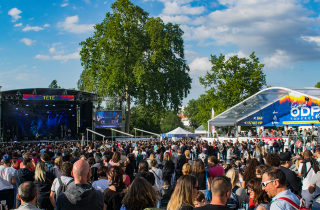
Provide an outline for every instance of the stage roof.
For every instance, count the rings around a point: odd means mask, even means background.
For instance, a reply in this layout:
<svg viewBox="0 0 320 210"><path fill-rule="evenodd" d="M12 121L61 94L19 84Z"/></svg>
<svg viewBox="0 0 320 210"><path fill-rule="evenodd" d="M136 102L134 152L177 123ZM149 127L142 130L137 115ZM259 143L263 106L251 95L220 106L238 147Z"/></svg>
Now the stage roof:
<svg viewBox="0 0 320 210"><path fill-rule="evenodd" d="M271 87L260 91L252 96L223 112L212 119L208 121L210 126L234 126L238 122L243 119L259 111L282 98L287 95L293 94L297 94L317 100L320 100L320 89L312 87L308 88L301 88L291 89L283 87Z"/></svg>
<svg viewBox="0 0 320 210"><path fill-rule="evenodd" d="M49 88L28 88L26 89L20 89L10 90L0 91L0 96L2 100L23 100L22 95L24 94L45 95L73 95L76 101L85 101L89 100L93 101L97 101L99 96L97 94L76 90L65 89Z"/></svg>

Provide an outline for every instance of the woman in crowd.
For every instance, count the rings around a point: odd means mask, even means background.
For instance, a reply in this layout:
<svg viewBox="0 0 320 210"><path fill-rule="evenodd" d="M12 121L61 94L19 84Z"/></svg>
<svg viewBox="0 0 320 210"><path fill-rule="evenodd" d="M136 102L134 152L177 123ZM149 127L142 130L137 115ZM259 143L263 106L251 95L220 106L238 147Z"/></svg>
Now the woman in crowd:
<svg viewBox="0 0 320 210"><path fill-rule="evenodd" d="M123 205L123 209L122 207L121 210L143 210L147 208L154 208L156 205L158 201L158 197L157 193L154 189L150 184L150 183L143 178L139 177L140 178L136 178L132 184L128 189L122 201Z"/></svg>
<svg viewBox="0 0 320 210"><path fill-rule="evenodd" d="M256 167L260 165L260 163L256 158L255 160L254 158L249 161L249 164L247 168L244 172L242 186L245 190L246 189L246 185L251 179L255 178Z"/></svg>
<svg viewBox="0 0 320 210"><path fill-rule="evenodd" d="M97 171L97 173L98 177L99 177L97 181L94 181L92 185L96 190L100 190L103 193L105 190L106 189L110 186L110 183L107 178L108 168L109 167L104 166L100 166Z"/></svg>
<svg viewBox="0 0 320 210"><path fill-rule="evenodd" d="M126 185L130 185L131 181L130 183L130 178L125 172L126 167L124 163L125 162L119 161L117 164L117 166L121 168L123 175L123 180L125 181L123 181Z"/></svg>
<svg viewBox="0 0 320 210"><path fill-rule="evenodd" d="M263 155L262 150L260 146L260 144L256 144L253 154L253 158L257 159L260 163L263 163Z"/></svg>
<svg viewBox="0 0 320 210"><path fill-rule="evenodd" d="M271 200L268 195L262 188L261 184L262 180L261 178L255 178L251 180L250 180L248 184L248 188L250 189L250 197L255 205L256 207L255 206L254 210L269 210L270 208L270 204Z"/></svg>
<svg viewBox="0 0 320 210"><path fill-rule="evenodd" d="M98 180L98 177L97 172L98 168L96 167L94 167L95 161L96 160L92 157L89 157L88 159L88 163L90 167L91 171L91 176L89 181L88 181L91 185L94 181Z"/></svg>
<svg viewBox="0 0 320 210"><path fill-rule="evenodd" d="M192 173L192 167L193 169L192 164L188 163L185 163L183 166L182 171L183 175L188 175Z"/></svg>
<svg viewBox="0 0 320 210"><path fill-rule="evenodd" d="M171 183L172 173L173 175L175 167L173 161L171 159L170 153L166 152L164 156L163 167L162 171L163 173L163 179L164 183L166 181L169 183Z"/></svg>
<svg viewBox="0 0 320 210"><path fill-rule="evenodd" d="M195 176L197 180L199 188L199 191L204 192L202 193L206 194L206 187L207 177L209 177L209 175L205 169L205 167L203 161L201 159L197 159L194 163L194 164L191 175Z"/></svg>
<svg viewBox="0 0 320 210"><path fill-rule="evenodd" d="M62 173L60 169L61 169L63 162L62 157L57 157L54 162L55 162L54 170L54 174L56 178L61 177Z"/></svg>
<svg viewBox="0 0 320 210"><path fill-rule="evenodd" d="M52 184L55 178L54 177L53 173L49 172L46 171L46 166L44 162L38 162L36 166L35 175L35 179L34 183L36 184L38 192L38 196L36 201L36 205L41 209L52 210L54 209L50 201L50 192Z"/></svg>
<svg viewBox="0 0 320 210"><path fill-rule="evenodd" d="M154 174L155 178L155 183L153 187L155 190L159 195L159 197L161 196L161 192L163 183L162 179L163 177L162 170L157 168L158 165L156 160L152 160L151 163L152 168L148 171ZM159 199L157 204L157 208L161 208L161 199Z"/></svg>
<svg viewBox="0 0 320 210"><path fill-rule="evenodd" d="M142 150L140 149L138 154L137 155L136 162L137 160L137 165L139 165L140 161L142 161L144 157L142 153Z"/></svg>
<svg viewBox="0 0 320 210"><path fill-rule="evenodd" d="M110 165L112 166L116 166L119 161L121 160L121 156L120 152L114 152L112 158L109 162Z"/></svg>
<svg viewBox="0 0 320 210"><path fill-rule="evenodd" d="M167 207L167 210L192 210L194 207L194 201L197 196L198 192L198 185L197 181L195 177L191 175L184 175L180 177L173 193Z"/></svg>
<svg viewBox="0 0 320 210"><path fill-rule="evenodd" d="M186 150L184 153L186 158L186 163L190 162L188 161L191 160L190 154L190 150Z"/></svg>
<svg viewBox="0 0 320 210"><path fill-rule="evenodd" d="M148 165L150 169L151 167L151 162L150 164L151 160L156 159L156 157L155 153L151 153L147 159Z"/></svg>
<svg viewBox="0 0 320 210"><path fill-rule="evenodd" d="M239 181L239 171L232 168L232 169L229 170L226 175L228 177L231 179L232 187L232 192L234 192L238 197L239 205L240 203L240 209L242 206L242 204L243 202L247 203L249 202L249 198L247 194L245 189L237 185L237 184Z"/></svg>
<svg viewBox="0 0 320 210"><path fill-rule="evenodd" d="M126 187L125 183L123 181L123 176L121 168L117 166L113 166L109 168L108 176L107 174L109 183L111 183L109 187L104 191L104 210L120 210L121 206L121 202L123 198L122 192L123 192Z"/></svg>
<svg viewBox="0 0 320 210"><path fill-rule="evenodd" d="M131 182L132 183L135 177L134 174L135 163L135 159L133 155L132 154L128 154L127 157L126 167L125 172L129 177Z"/></svg>

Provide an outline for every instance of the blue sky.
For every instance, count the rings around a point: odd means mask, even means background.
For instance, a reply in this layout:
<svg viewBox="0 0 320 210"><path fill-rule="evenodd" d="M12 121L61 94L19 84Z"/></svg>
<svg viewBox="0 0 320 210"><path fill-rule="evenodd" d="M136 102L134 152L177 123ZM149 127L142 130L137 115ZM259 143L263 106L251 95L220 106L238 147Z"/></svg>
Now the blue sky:
<svg viewBox="0 0 320 210"><path fill-rule="evenodd" d="M229 57L237 54L240 57L248 57L254 50L262 63L266 64L264 70L268 85L288 87L313 87L320 79L320 37L319 33L320 19L320 0L216 0L212 1L182 0L138 0L132 2L141 7L153 16L159 16L166 22L179 23L184 31L185 49L186 58L191 69L190 74L193 79L191 94L183 101L184 105L192 98L198 98L200 94L204 92L204 87L199 84L198 76L203 76L212 67L209 61L210 55L217 55L221 53ZM47 87L53 79L57 79L59 85L65 88L74 88L82 71L79 54L80 48L79 44L94 33L93 25L102 22L106 13L111 11L112 0L70 0L52 1L18 0L16 1L1 1L0 6L0 82L3 90L22 88Z"/></svg>

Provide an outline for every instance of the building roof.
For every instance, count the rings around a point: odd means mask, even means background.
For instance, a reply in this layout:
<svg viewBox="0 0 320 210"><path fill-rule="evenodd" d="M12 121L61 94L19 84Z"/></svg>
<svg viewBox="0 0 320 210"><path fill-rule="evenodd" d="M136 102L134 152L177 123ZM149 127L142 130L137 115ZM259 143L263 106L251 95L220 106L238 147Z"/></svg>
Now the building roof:
<svg viewBox="0 0 320 210"><path fill-rule="evenodd" d="M209 125L220 126L234 126L238 122L243 119L259 111L273 103L288 95L292 94L296 94L311 98L316 100L320 100L320 89L312 87L301 88L297 88L291 89L283 87L270 87L272 88L267 88L258 92L252 96L223 112L218 115L212 119L208 121Z"/></svg>

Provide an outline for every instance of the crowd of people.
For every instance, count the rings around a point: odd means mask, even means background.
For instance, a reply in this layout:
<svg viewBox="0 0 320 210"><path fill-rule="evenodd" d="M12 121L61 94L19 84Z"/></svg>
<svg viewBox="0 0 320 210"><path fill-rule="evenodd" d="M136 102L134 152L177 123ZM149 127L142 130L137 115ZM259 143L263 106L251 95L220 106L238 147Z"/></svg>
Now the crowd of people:
<svg viewBox="0 0 320 210"><path fill-rule="evenodd" d="M60 210L86 209L99 210L146 210L157 209L180 210L208 210L223 209L274 210L283 209L296 210L302 207L316 210L320 209L320 174L319 170L320 148L316 145L296 150L299 141L293 143L293 150L288 141L289 148L280 140L264 142L259 139L241 142L225 141L221 142L217 141L209 142L199 139L183 139L178 141L162 141L154 140L148 141L104 143L98 141L92 142L87 146L83 146L78 142L34 143L16 143L12 145L0 144L1 165L0 170L0 204L8 209L31 210L42 209L51 210L55 209Z"/></svg>

